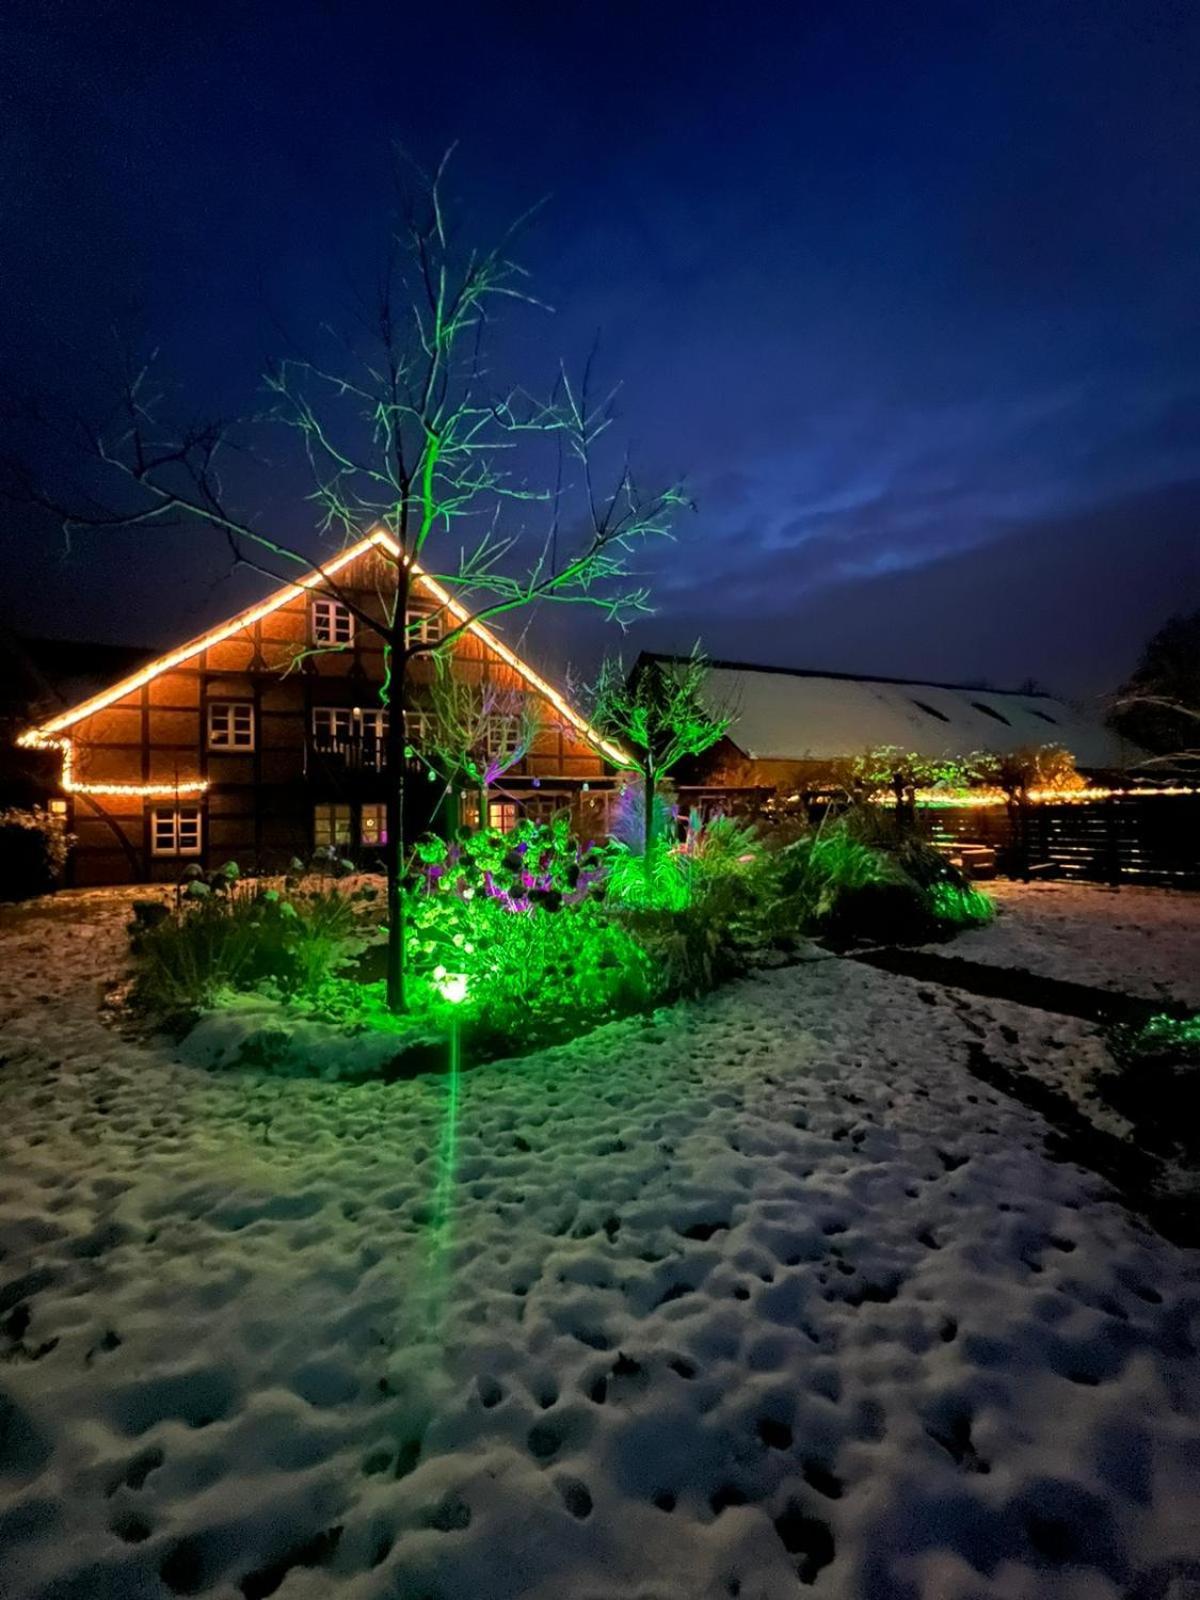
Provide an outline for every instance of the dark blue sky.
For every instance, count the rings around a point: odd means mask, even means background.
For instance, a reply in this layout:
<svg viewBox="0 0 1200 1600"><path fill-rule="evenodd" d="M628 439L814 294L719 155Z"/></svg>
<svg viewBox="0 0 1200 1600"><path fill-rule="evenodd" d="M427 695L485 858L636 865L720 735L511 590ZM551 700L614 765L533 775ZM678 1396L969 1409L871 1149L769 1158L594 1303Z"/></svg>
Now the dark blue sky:
<svg viewBox="0 0 1200 1600"><path fill-rule="evenodd" d="M481 236L543 194L550 199L521 252L553 314L520 313L505 336L510 374L537 386L599 339L604 374L625 381L621 431L645 474L685 477L699 507L657 564L659 616L636 629L624 648L686 646L699 632L712 653L812 667L1014 681L1030 676L1081 695L1112 687L1151 627L1200 598L1200 12L1188 4L734 4L116 6L11 7L5 27L0 229L4 381L95 402L114 324L159 346L192 414L251 409L264 360L326 320L342 321L377 260L389 202L389 145L397 138L426 160L459 139L457 193ZM6 621L36 631L165 644L244 600L216 542L200 532L85 541L66 559L25 513L4 510L0 538ZM292 540L309 537L302 481L281 465L246 477L245 502ZM549 665L593 653L596 633L574 612L536 621L539 652Z"/></svg>

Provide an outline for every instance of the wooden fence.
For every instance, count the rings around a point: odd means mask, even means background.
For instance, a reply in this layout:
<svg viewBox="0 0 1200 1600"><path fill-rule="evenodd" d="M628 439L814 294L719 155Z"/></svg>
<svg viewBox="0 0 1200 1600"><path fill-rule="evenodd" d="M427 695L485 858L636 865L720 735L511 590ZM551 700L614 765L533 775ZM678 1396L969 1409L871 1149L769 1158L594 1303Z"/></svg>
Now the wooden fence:
<svg viewBox="0 0 1200 1600"><path fill-rule="evenodd" d="M1060 876L1110 883L1130 882L1200 889L1200 794L1162 795L1119 794L1103 800L1074 803L1039 803L1014 816L1006 807L923 809L921 822L935 840L984 843L996 848L999 871L1018 877L1053 872Z"/></svg>

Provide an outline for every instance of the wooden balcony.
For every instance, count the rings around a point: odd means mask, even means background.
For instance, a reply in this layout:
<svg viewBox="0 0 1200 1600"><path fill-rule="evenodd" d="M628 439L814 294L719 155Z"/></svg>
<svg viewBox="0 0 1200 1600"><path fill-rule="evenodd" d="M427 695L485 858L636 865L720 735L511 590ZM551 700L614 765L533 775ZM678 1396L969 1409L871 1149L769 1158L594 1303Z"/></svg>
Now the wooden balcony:
<svg viewBox="0 0 1200 1600"><path fill-rule="evenodd" d="M306 776L319 776L356 773L378 773L384 771L387 765L386 740L375 736L360 734L324 734L310 732L306 741L305 762Z"/></svg>

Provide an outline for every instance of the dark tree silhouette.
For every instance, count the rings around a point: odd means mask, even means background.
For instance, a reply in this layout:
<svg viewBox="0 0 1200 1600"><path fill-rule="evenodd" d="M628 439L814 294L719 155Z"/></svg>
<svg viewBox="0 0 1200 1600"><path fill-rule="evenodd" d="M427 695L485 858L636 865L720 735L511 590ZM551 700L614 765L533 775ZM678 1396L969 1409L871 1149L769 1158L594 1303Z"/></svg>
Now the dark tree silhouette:
<svg viewBox="0 0 1200 1600"><path fill-rule="evenodd" d="M1200 656L1200 609L1189 614L1173 616L1150 638L1131 677L1117 694L1109 719L1115 730L1159 759L1156 764L1176 763L1190 765L1200 764Z"/></svg>

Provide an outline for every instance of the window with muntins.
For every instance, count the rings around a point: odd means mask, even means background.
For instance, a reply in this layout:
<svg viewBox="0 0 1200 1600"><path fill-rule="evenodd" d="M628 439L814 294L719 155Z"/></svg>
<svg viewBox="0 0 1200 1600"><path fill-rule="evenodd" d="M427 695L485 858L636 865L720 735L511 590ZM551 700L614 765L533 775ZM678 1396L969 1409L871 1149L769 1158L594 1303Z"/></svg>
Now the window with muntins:
<svg viewBox="0 0 1200 1600"><path fill-rule="evenodd" d="M312 639L314 644L335 646L351 644L354 634L354 617L347 607L337 600L323 598L312 601L311 618Z"/></svg>
<svg viewBox="0 0 1200 1600"><path fill-rule="evenodd" d="M151 849L154 856L195 856L201 854L201 813L199 807L184 807L176 809L155 808L151 816Z"/></svg>
<svg viewBox="0 0 1200 1600"><path fill-rule="evenodd" d="M386 738L389 722L388 712L386 708L365 708L357 712L360 729L364 738L382 743Z"/></svg>
<svg viewBox="0 0 1200 1600"><path fill-rule="evenodd" d="M518 820L518 808L516 802L509 800L493 800L488 802L488 819L490 827L507 834L515 828Z"/></svg>
<svg viewBox="0 0 1200 1600"><path fill-rule="evenodd" d="M313 809L313 842L315 848L339 847L348 845L352 842L351 819L351 809L349 804L316 804Z"/></svg>
<svg viewBox="0 0 1200 1600"><path fill-rule="evenodd" d="M318 744L325 743L332 744L338 740L347 740L353 737L355 730L353 709L346 707L314 707L313 712L313 733Z"/></svg>
<svg viewBox="0 0 1200 1600"><path fill-rule="evenodd" d="M361 806L360 816L359 841L362 846L371 847L387 844L386 807L382 804L365 804Z"/></svg>
<svg viewBox="0 0 1200 1600"><path fill-rule="evenodd" d="M210 701L208 705L208 744L210 749L227 749L250 750L254 749L254 709L251 701Z"/></svg>
<svg viewBox="0 0 1200 1600"><path fill-rule="evenodd" d="M417 607L411 607L406 610L406 632L409 643L434 643L441 639L444 631L443 624L443 612L439 610L427 611Z"/></svg>
<svg viewBox="0 0 1200 1600"><path fill-rule="evenodd" d="M519 719L513 716L499 713L487 715L484 732L486 756L491 759L510 757L516 752L519 742Z"/></svg>

